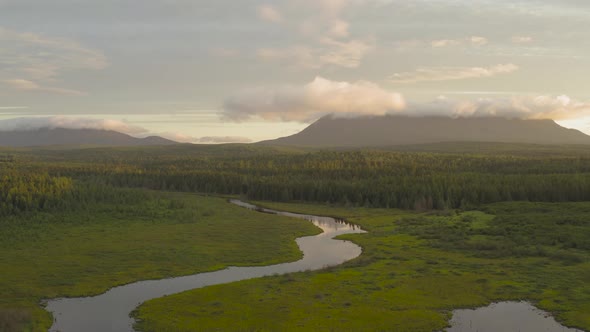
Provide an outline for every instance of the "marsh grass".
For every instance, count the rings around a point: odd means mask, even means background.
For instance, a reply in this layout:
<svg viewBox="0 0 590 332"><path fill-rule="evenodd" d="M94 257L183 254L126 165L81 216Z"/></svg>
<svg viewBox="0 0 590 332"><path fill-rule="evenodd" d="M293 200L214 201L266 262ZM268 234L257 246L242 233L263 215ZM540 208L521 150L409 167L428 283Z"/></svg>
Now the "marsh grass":
<svg viewBox="0 0 590 332"><path fill-rule="evenodd" d="M484 206L478 211L465 211L422 213L394 210L265 203L271 208L314 214L340 216L367 229L370 233L341 236L363 246L363 255L340 266L320 271L263 278L204 288L146 302L134 314L139 320L138 328L143 331L197 331L220 330L262 331L285 330L346 330L431 331L445 329L452 309L483 306L493 301L526 299L551 312L566 325L590 330L590 233L590 203L542 203L512 202Z"/></svg>
<svg viewBox="0 0 590 332"><path fill-rule="evenodd" d="M30 329L31 315L26 309L6 309L0 308L0 331L19 331L26 330Z"/></svg>
<svg viewBox="0 0 590 332"><path fill-rule="evenodd" d="M143 199L122 204L111 203L93 204L83 209L59 212L23 214L0 219L0 264L1 268L0 289L0 331L47 331L53 318L38 305L41 300L59 297L75 297L99 294L112 287L142 280L164 278L220 269L228 266L265 265L297 260L301 254L294 240L301 236L316 234L320 231L309 223L289 218L270 215L264 215L228 204L224 199L177 193L152 193L147 196L136 190Z"/></svg>

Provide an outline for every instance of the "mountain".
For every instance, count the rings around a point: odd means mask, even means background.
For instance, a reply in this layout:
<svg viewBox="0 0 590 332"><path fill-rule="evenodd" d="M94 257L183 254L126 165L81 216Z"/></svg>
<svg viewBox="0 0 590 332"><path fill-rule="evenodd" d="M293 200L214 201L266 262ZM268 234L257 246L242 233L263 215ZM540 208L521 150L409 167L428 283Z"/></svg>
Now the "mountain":
<svg viewBox="0 0 590 332"><path fill-rule="evenodd" d="M158 136L152 136L144 138L136 138L120 132L104 130L86 129L43 128L36 130L8 131L0 131L0 146L17 147L40 146L71 145L124 146L170 145L178 143Z"/></svg>
<svg viewBox="0 0 590 332"><path fill-rule="evenodd" d="M515 143L552 144L590 144L590 137L577 130L562 127L551 120L530 120L510 119L494 117L479 118L421 117L391 116L380 116L349 118L339 118L331 116L325 116L302 131L294 135L269 141L261 142L261 144L274 145L331 147L377 147L418 144L449 142L492 142Z"/></svg>

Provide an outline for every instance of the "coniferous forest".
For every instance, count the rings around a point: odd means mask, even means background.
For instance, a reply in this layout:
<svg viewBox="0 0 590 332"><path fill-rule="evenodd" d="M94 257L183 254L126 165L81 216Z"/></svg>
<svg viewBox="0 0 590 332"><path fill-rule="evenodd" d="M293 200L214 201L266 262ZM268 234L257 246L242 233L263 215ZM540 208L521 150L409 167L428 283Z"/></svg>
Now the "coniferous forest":
<svg viewBox="0 0 590 332"><path fill-rule="evenodd" d="M301 255L293 239L318 232L313 226L286 218L251 212L227 205L227 197L237 197L282 209L342 217L362 226L369 234L346 237L364 248L360 257L333 269L208 288L146 302L133 313L141 331L213 329L276 329L278 322L265 318L279 306L303 312L313 303L315 308L303 330L369 326L379 330L398 325L399 330L428 331L443 329L448 323L448 312L457 307L481 306L502 299L528 299L570 326L589 328L587 279L589 252L590 148L583 146L543 146L539 145L446 143L389 149L326 150L242 145L56 149L17 149L0 151L0 217L3 277L0 281L0 331L47 331L53 319L43 308L44 299L97 295L114 286L141 280L156 279L222 269L227 266L264 265L297 260ZM352 287L358 290L344 301L351 323L336 323L321 317L333 315ZM379 319L363 319L374 314L371 308L391 306L380 302L392 296L396 298L396 313L381 312ZM259 303L254 314L238 318L240 298ZM297 330L302 322L285 318L280 323ZM433 279L446 293L432 289ZM263 292L271 297L251 298ZM404 294L387 295L397 289ZM213 297L211 304L199 300Z"/></svg>
<svg viewBox="0 0 590 332"><path fill-rule="evenodd" d="M44 151L41 155L29 156L24 152L6 155L1 172L2 213L44 209L59 204L76 204L86 195L95 196L106 189L96 187L97 184L115 187L126 187L223 195L237 195L255 200L316 202L356 206L412 209L445 209L462 208L481 204L505 201L572 202L590 200L590 151L583 148L566 150L553 146L531 152L528 146L490 145L482 152L477 151L478 145L473 145L471 153L466 147L455 153L394 151L313 151L246 146L202 147L189 147L147 148L128 151L124 149L95 149L76 151Z"/></svg>

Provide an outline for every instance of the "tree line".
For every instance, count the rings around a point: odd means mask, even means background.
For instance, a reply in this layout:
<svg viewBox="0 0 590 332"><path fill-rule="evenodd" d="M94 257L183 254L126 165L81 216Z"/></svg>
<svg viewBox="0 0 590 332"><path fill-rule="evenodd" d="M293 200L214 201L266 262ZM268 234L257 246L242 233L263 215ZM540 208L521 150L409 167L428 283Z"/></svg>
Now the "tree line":
<svg viewBox="0 0 590 332"><path fill-rule="evenodd" d="M280 201L304 201L359 206L412 209L435 209L462 208L480 204L504 201L541 201L545 202L584 201L590 199L590 157L582 153L531 154L521 155L512 154L440 153L380 151L282 151L248 146L241 148L224 147L201 149L186 147L186 151L165 151L154 149L139 149L127 151L103 149L95 153L84 150L68 152L65 157L56 152L47 151L29 158L8 158L4 164L13 164L9 171L0 172L2 179L0 183L0 209L4 212L41 209L57 205L62 201L83 201L89 199L105 199L114 193L104 188L123 187L233 195L241 195L249 199ZM80 190L85 185L84 195Z"/></svg>

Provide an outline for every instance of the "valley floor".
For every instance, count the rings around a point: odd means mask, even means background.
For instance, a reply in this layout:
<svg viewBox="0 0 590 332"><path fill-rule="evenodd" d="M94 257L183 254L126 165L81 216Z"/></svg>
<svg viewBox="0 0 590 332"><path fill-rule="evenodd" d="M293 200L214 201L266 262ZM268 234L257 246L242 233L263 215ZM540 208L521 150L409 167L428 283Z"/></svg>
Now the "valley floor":
<svg viewBox="0 0 590 332"><path fill-rule="evenodd" d="M565 325L590 330L590 224L590 203L541 203L514 202L487 205L473 211L445 211L422 213L388 209L346 208L311 205L272 203L261 203L280 210L344 217L368 230L367 234L342 236L362 246L364 251L360 257L341 266L319 271L264 278L204 288L149 301L133 314L141 321L137 328L142 331L240 330L245 331L302 330L359 330L434 331L446 328L452 309L482 306L498 300L530 300L540 308L551 312Z"/></svg>
<svg viewBox="0 0 590 332"><path fill-rule="evenodd" d="M588 146L546 146L458 143L419 147L416 151L361 150L345 151L321 151L248 145L120 148L6 150L0 153L0 331L47 331L53 319L39 304L43 299L97 295L112 287L141 280L187 275L231 266L269 265L301 258L295 238L318 233L318 229L307 222L249 211L227 203L225 199L191 194L238 195L251 200L317 202L313 204L261 203L280 210L341 217L361 226L368 234L344 236L364 248L361 256L341 266L320 271L291 274L205 288L147 302L134 313L140 322L137 328L144 331L243 330L362 330L431 331L445 328L453 309L486 305L493 301L526 299L552 314L565 325L590 330L590 156Z"/></svg>

